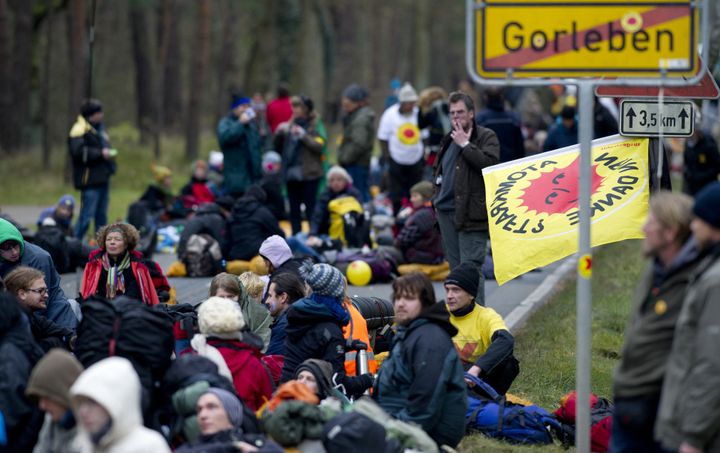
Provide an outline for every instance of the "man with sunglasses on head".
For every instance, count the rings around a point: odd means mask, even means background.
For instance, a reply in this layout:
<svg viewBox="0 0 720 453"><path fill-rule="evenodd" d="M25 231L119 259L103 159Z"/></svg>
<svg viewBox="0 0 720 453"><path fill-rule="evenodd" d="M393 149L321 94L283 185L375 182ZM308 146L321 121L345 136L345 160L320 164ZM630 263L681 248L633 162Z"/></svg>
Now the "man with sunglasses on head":
<svg viewBox="0 0 720 453"><path fill-rule="evenodd" d="M25 242L20 232L12 223L0 218L0 277L5 278L11 271L19 266L25 266L37 269L44 274L48 290L47 308L39 313L61 326L75 331L78 321L60 285L60 277L48 252L33 244Z"/></svg>

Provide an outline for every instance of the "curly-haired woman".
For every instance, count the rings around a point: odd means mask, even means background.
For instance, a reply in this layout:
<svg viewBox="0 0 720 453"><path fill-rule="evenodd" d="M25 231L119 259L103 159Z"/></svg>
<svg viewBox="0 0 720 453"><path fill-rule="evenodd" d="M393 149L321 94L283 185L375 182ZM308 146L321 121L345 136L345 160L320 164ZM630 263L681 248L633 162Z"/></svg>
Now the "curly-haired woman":
<svg viewBox="0 0 720 453"><path fill-rule="evenodd" d="M97 242L100 249L92 252L83 274L80 292L83 299L96 295L112 299L118 296L123 295L139 300L150 305L158 304L159 300L148 267L143 263L141 254L135 250L139 240L139 233L132 225L125 223L116 223L103 227L97 234Z"/></svg>

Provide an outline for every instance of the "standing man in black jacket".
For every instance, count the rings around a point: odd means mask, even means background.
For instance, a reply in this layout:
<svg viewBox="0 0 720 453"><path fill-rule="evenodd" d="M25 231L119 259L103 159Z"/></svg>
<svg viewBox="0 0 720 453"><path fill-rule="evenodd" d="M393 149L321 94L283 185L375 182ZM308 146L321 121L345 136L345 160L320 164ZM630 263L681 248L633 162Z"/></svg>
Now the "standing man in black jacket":
<svg viewBox="0 0 720 453"><path fill-rule="evenodd" d="M474 124L475 110L472 98L460 91L449 94L450 114L453 130L445 137L434 168L434 174L436 189L433 203L436 210L445 254L451 269L466 261L475 265L480 276L476 301L481 305L485 305L483 266L489 236L484 184L482 169L499 163L500 147L496 134L492 130Z"/></svg>
<svg viewBox="0 0 720 453"><path fill-rule="evenodd" d="M81 113L69 133L68 144L73 166L73 180L76 189L81 190L81 207L79 217L76 225L75 236L80 239L84 237L87 231L91 220L94 219L96 231L107 223L107 213L109 201L109 187L110 177L116 172L115 150L111 150L109 140L102 121L104 117L101 103L95 99L88 99L82 104Z"/></svg>

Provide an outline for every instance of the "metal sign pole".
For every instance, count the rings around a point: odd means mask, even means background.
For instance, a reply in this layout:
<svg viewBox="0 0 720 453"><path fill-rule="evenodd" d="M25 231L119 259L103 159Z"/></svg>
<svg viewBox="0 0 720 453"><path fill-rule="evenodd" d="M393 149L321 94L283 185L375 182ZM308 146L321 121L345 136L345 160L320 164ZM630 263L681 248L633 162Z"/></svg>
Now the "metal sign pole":
<svg viewBox="0 0 720 453"><path fill-rule="evenodd" d="M576 445L578 453L590 453L590 427L591 335L592 302L591 285L592 254L590 238L591 224L590 206L591 196L591 154L594 114L593 116L594 89L592 81L580 81L578 85L579 97L579 109L580 175L579 206L580 218L579 231L577 297L576 302L576 390L577 394L576 407Z"/></svg>

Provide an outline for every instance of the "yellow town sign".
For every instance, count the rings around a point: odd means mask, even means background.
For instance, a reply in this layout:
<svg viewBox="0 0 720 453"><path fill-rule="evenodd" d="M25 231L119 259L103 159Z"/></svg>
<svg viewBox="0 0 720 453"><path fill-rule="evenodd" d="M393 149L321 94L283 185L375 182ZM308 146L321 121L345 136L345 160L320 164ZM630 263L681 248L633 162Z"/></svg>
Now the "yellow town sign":
<svg viewBox="0 0 720 453"><path fill-rule="evenodd" d="M697 73L697 45L699 37L699 0L676 1L620 0L587 1L539 0L514 1L508 0L475 0L474 5L474 68L478 76L485 79L507 78L510 71L513 78L634 77L658 77L663 67L671 77L692 76Z"/></svg>

